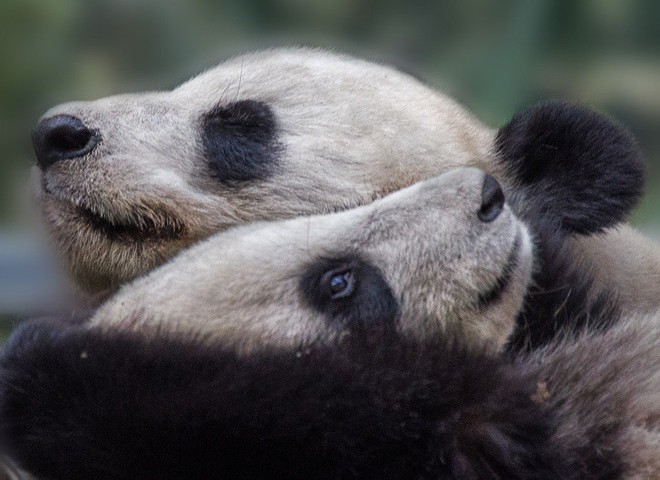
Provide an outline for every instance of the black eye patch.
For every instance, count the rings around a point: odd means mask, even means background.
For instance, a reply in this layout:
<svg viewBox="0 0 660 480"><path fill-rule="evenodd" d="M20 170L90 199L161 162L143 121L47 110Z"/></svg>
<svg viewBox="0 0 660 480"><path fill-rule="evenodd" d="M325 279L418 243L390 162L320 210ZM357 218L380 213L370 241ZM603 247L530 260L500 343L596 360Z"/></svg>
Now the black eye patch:
<svg viewBox="0 0 660 480"><path fill-rule="evenodd" d="M366 262L357 258L321 258L310 264L301 278L299 286L303 300L314 309L326 315L328 322L339 329L348 328L359 330L376 329L390 330L395 326L398 316L399 308L389 286L378 269Z"/></svg>
<svg viewBox="0 0 660 480"><path fill-rule="evenodd" d="M208 159L213 175L222 182L241 182L264 179L270 176L276 164L281 149L277 139L276 120L270 107L265 103L253 100L243 100L216 107L202 118L202 140L205 157Z"/></svg>

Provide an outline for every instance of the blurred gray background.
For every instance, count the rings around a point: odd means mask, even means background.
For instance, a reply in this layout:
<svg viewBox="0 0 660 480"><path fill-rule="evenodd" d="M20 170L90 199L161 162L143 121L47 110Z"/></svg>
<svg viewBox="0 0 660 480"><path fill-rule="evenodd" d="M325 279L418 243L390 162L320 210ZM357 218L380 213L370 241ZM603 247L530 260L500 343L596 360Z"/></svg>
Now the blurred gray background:
<svg viewBox="0 0 660 480"><path fill-rule="evenodd" d="M572 2L550 0L464 1L412 0L398 2L391 0L141 0L1 0L0 5L0 246L0 322L7 324L23 312L48 304L59 281L39 241L26 226L32 222L26 185L32 157L28 134L38 116L53 104L76 99L89 99L130 90L169 88L231 54L266 46L300 44L329 47L403 64L460 101L493 127L504 124L517 109L542 99L558 97L580 101L616 117L633 131L651 164L648 195L631 220L650 235L660 238L660 2L649 0Z"/></svg>

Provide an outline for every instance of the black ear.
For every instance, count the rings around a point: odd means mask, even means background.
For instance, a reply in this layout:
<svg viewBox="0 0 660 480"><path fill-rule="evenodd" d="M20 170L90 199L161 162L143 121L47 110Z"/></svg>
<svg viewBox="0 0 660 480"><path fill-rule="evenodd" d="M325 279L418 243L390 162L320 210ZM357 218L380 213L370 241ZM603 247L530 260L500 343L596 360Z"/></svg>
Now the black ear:
<svg viewBox="0 0 660 480"><path fill-rule="evenodd" d="M535 214L553 216L558 220L564 230L571 233L586 234L599 231L622 221L638 201L644 189L645 165L634 140L626 130L607 117L582 106L556 101L529 108L515 115L511 121L497 133L496 148L500 161L504 163L510 177L524 191L523 202L531 202L531 207Z"/></svg>

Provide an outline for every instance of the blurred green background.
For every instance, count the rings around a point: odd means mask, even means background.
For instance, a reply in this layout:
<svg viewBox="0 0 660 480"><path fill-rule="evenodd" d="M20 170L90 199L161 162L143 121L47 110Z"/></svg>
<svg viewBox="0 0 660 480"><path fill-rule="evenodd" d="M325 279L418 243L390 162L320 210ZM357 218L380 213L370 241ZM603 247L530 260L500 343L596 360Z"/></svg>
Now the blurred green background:
<svg viewBox="0 0 660 480"><path fill-rule="evenodd" d="M28 132L40 114L53 104L76 99L89 99L129 90L169 88L229 55L250 49L275 45L300 44L331 47L380 59L388 59L411 67L430 83L454 96L492 126L504 124L516 110L541 99L559 97L583 102L615 116L632 130L651 163L649 193L632 220L650 234L660 238L660 4L657 0L599 1L511 0L507 1L469 0L446 2L435 0L253 0L141 0L1 0L0 5L0 199L0 232L11 232L26 220L25 210L17 207L25 196L26 175L32 161Z"/></svg>

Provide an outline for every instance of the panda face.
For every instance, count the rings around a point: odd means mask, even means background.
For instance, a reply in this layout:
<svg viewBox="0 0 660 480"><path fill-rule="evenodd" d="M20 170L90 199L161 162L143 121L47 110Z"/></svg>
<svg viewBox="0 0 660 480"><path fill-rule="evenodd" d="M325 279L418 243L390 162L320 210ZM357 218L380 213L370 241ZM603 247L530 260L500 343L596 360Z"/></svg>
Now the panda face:
<svg viewBox="0 0 660 480"><path fill-rule="evenodd" d="M622 128L601 115L581 107L556 102L520 112L499 133L485 127L452 100L393 68L309 48L267 51L234 58L171 91L118 96L87 103L69 103L48 111L34 132L37 195L48 228L65 263L79 286L91 293L116 290L120 285L163 263L179 251L212 234L239 224L338 211L366 204L389 193L458 167L477 167L499 179L518 215L553 219L568 233L589 234L620 222L642 193L644 170L634 143ZM536 208L527 214L530 201Z"/></svg>
<svg viewBox="0 0 660 480"><path fill-rule="evenodd" d="M257 223L220 233L180 254L169 263L123 289L97 312L90 325L110 330L136 330L146 335L163 329L187 336L193 334L247 351L268 345L299 349L317 342L335 341L345 336L380 330L422 337L439 334L499 349L512 330L530 280L532 265L532 249L528 230L504 203L502 192L493 178L476 169L459 169L392 194L369 205L338 213L276 222Z"/></svg>
<svg viewBox="0 0 660 480"><path fill-rule="evenodd" d="M494 174L496 169L488 155L494 135L449 99L434 92L411 77L387 67L336 54L301 49L269 51L235 58L171 91L118 96L87 103L68 103L46 113L34 133L37 193L46 222L58 248L77 282L91 292L114 287L155 267L181 249L213 233L236 224L335 211L368 203L387 193L455 167L475 166Z"/></svg>

